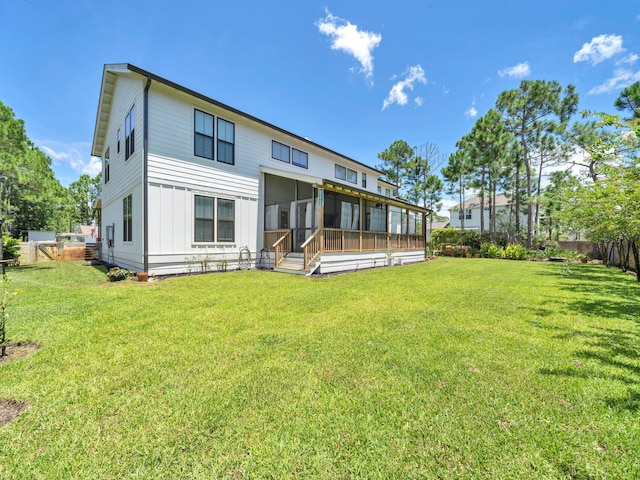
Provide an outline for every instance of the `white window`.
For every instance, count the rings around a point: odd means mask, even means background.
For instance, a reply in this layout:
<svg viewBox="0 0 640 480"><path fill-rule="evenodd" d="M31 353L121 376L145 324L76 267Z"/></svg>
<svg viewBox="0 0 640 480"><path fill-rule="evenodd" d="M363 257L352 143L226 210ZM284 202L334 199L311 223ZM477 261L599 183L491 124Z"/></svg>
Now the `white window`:
<svg viewBox="0 0 640 480"><path fill-rule="evenodd" d="M347 169L347 181L354 184L357 184L357 172L353 170L349 169Z"/></svg>
<svg viewBox="0 0 640 480"><path fill-rule="evenodd" d="M346 180L347 176L347 171L346 167L336 164L335 165L335 177L338 179L342 180Z"/></svg>

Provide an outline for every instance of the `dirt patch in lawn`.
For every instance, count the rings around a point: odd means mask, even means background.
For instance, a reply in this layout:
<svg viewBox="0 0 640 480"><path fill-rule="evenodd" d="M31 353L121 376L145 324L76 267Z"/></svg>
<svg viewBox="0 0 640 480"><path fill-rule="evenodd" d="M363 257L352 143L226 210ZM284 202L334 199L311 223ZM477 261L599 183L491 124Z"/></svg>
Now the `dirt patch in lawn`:
<svg viewBox="0 0 640 480"><path fill-rule="evenodd" d="M20 413L26 409L28 405L24 402L22 402L15 400L0 399L0 427L2 427L14 420Z"/></svg>
<svg viewBox="0 0 640 480"><path fill-rule="evenodd" d="M39 349L41 345L34 343L23 343L19 342L14 344L10 344L6 346L6 355L1 357L0 358L0 364L8 363L13 360L25 357Z"/></svg>

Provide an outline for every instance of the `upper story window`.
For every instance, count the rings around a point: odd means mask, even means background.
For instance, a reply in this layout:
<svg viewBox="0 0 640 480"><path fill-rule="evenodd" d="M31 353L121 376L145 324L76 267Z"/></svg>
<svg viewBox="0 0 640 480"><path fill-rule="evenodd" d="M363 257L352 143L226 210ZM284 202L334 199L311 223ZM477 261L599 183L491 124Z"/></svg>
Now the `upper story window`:
<svg viewBox="0 0 640 480"><path fill-rule="evenodd" d="M132 193L123 199L123 242L132 242Z"/></svg>
<svg viewBox="0 0 640 480"><path fill-rule="evenodd" d="M357 184L357 173L355 170L347 169L347 181L351 183Z"/></svg>
<svg viewBox="0 0 640 480"><path fill-rule="evenodd" d="M104 157L103 174L104 184L108 183L110 178L110 150L108 147L105 152Z"/></svg>
<svg viewBox="0 0 640 480"><path fill-rule="evenodd" d="M117 131L117 151L118 155L120 153L121 137L121 132L119 128Z"/></svg>
<svg viewBox="0 0 640 480"><path fill-rule="evenodd" d="M382 193L382 187L378 185L377 188L377 193L381 195Z"/></svg>
<svg viewBox="0 0 640 480"><path fill-rule="evenodd" d="M366 188L367 186L367 177L366 173L362 173L361 178L361 184L363 188Z"/></svg>
<svg viewBox="0 0 640 480"><path fill-rule="evenodd" d="M214 118L214 116L198 110L195 110L194 147L194 153L196 156L213 159Z"/></svg>
<svg viewBox="0 0 640 480"><path fill-rule="evenodd" d="M217 157L217 161L233 165L234 163L234 147L235 125L232 123L218 117L217 128L218 126Z"/></svg>
<svg viewBox="0 0 640 480"><path fill-rule="evenodd" d="M125 161L134 153L135 149L135 104L131 109L126 117L125 122Z"/></svg>
<svg viewBox="0 0 640 480"><path fill-rule="evenodd" d="M308 168L308 154L293 147L292 152L292 163L297 166L304 168Z"/></svg>
<svg viewBox="0 0 640 480"><path fill-rule="evenodd" d="M338 179L342 180L346 180L347 176L347 171L346 167L336 164L335 165L335 177Z"/></svg>
<svg viewBox="0 0 640 480"><path fill-rule="evenodd" d="M467 220L471 220L472 218L472 211L473 210L469 209L465 211L465 219ZM461 210L458 214L458 219L461 220L462 218L462 212Z"/></svg>
<svg viewBox="0 0 640 480"><path fill-rule="evenodd" d="M290 163L290 147L274 140L272 142L272 158L288 163Z"/></svg>
<svg viewBox="0 0 640 480"><path fill-rule="evenodd" d="M391 190L387 188L385 190L385 195L386 197L390 197L391 195Z"/></svg>

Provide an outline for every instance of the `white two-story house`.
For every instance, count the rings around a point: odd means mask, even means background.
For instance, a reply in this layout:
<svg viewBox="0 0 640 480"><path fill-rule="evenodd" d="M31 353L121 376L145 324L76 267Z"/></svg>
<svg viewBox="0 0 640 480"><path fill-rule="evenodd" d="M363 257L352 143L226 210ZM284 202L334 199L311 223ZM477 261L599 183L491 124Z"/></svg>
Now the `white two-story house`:
<svg viewBox="0 0 640 480"><path fill-rule="evenodd" d="M231 269L248 266L323 273L386 265L390 255L398 263L424 260L424 209L391 196L394 186L380 179L381 172L372 167L130 64L111 64L104 67L91 155L103 158L102 193L97 205L100 210L100 236L103 260L111 264L157 275L184 273L216 265Z"/></svg>

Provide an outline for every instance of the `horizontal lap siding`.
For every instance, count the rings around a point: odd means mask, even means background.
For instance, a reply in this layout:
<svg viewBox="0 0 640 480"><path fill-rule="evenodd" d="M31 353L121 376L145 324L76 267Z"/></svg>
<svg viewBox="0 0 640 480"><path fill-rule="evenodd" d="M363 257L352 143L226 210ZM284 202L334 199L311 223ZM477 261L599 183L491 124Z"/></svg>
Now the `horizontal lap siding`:
<svg viewBox="0 0 640 480"><path fill-rule="evenodd" d="M142 269L142 254L143 210L142 191L143 125L143 98L144 84L137 75L119 75L117 81L105 141L103 156L108 147L110 151L110 181L105 184L103 171L102 200L102 250L103 259L121 266L138 270ZM123 243L123 198L132 194L133 219L132 232L132 242ZM134 138L135 144L134 153L125 161L125 118L135 104L134 124L135 130ZM106 225L115 225L114 246L110 251L106 243ZM121 133L120 152L117 151L117 132L119 128Z"/></svg>

